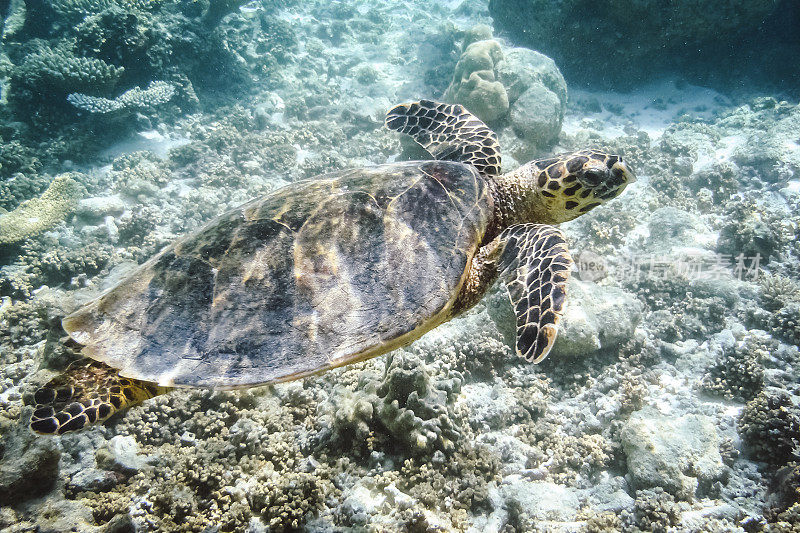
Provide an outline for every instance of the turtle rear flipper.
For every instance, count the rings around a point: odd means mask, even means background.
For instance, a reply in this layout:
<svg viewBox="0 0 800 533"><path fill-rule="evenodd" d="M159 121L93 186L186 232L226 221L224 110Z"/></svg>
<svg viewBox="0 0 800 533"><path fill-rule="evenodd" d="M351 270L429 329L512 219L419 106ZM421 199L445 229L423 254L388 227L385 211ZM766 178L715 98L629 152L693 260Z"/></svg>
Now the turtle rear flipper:
<svg viewBox="0 0 800 533"><path fill-rule="evenodd" d="M497 238L505 244L499 263L499 275L506 282L508 293L516 315L516 354L531 362L538 363L548 355L556 339L558 323L564 308L566 297L566 286L573 262L561 231L552 226L540 224L522 224L509 227Z"/></svg>
<svg viewBox="0 0 800 533"><path fill-rule="evenodd" d="M70 365L64 373L56 377L34 393L36 407L30 422L30 427L35 433L57 435L82 429L91 425L101 423L116 413L162 393L167 390L152 383L120 377L118 371L100 362L88 359L83 359Z"/></svg>
<svg viewBox="0 0 800 533"><path fill-rule="evenodd" d="M426 100L396 106L387 113L385 124L390 129L410 136L436 159L461 162L474 166L483 176L500 176L501 157L496 134L492 131L480 120L459 104L447 104Z"/></svg>

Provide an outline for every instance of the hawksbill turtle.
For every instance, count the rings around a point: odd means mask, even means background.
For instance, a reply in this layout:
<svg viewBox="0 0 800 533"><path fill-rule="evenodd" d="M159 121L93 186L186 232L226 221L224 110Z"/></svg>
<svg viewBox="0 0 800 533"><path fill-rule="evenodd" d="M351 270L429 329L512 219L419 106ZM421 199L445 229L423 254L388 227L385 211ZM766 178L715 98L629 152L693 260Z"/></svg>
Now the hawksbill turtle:
<svg viewBox="0 0 800 533"><path fill-rule="evenodd" d="M472 308L498 278L505 282L516 316L516 354L535 363L547 356L554 343L572 261L563 234L552 225L570 220L619 195L635 176L620 156L589 149L528 163L502 176L497 135L463 107L424 100L393 107L385 118L386 127L412 137L434 160L403 162L335 172L289 185L231 210L165 248L114 287L63 319L63 328L82 348L82 359L35 392L31 429L42 434L61 434L103 421L115 413L176 387L241 388L293 380L384 354L414 341L428 331Z"/></svg>

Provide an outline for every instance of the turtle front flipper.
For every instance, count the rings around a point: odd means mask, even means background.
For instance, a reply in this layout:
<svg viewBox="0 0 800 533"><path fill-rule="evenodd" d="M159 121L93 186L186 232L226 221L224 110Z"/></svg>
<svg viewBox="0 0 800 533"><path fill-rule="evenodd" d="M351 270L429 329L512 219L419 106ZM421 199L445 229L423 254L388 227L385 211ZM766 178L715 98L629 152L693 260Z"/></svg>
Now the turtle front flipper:
<svg viewBox="0 0 800 533"><path fill-rule="evenodd" d="M522 224L509 227L498 236L499 245L505 243L498 267L499 275L506 283L510 299L516 315L516 354L531 362L538 363L548 355L556 339L558 323L564 308L566 297L566 286L573 262L562 232L553 226L538 224Z"/></svg>
<svg viewBox="0 0 800 533"><path fill-rule="evenodd" d="M167 391L166 387L160 387L153 383L125 378L118 375L118 371L100 362L89 359L84 359L72 363L63 374L56 377L34 393L36 407L30 422L30 427L35 433L57 435L79 430L94 424L102 423L114 414Z"/></svg>
<svg viewBox="0 0 800 533"><path fill-rule="evenodd" d="M500 152L496 134L492 131L480 120L459 104L447 104L426 100L396 106L387 113L385 124L391 130L409 135L436 159L461 162L472 165L484 176L499 176L501 164Z"/></svg>

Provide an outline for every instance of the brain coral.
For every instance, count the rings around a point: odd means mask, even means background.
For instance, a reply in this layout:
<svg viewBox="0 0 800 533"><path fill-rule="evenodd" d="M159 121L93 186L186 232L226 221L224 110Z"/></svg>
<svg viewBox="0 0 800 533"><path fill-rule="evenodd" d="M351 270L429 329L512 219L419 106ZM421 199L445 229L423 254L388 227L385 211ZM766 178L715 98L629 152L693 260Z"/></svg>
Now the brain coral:
<svg viewBox="0 0 800 533"><path fill-rule="evenodd" d="M496 80L496 66L503 58L503 53L498 42L491 40L473 42L467 46L457 64L455 70L452 83L445 93L445 99L462 104L483 121L490 122L499 119L507 113L509 108L509 102L506 90L501 82Z"/></svg>

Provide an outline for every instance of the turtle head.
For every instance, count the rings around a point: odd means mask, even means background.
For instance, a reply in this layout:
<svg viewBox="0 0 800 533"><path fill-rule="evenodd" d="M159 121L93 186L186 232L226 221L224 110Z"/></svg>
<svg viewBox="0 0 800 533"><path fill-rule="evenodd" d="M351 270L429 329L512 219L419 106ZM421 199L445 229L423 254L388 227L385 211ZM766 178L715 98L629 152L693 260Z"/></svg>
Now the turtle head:
<svg viewBox="0 0 800 533"><path fill-rule="evenodd" d="M531 178L534 182L533 193L539 214L538 218L546 218L551 224L569 221L585 213L622 193L626 186L636 180L635 175L619 155L608 154L597 150L583 150L579 152L564 154L553 158L529 162Z"/></svg>

